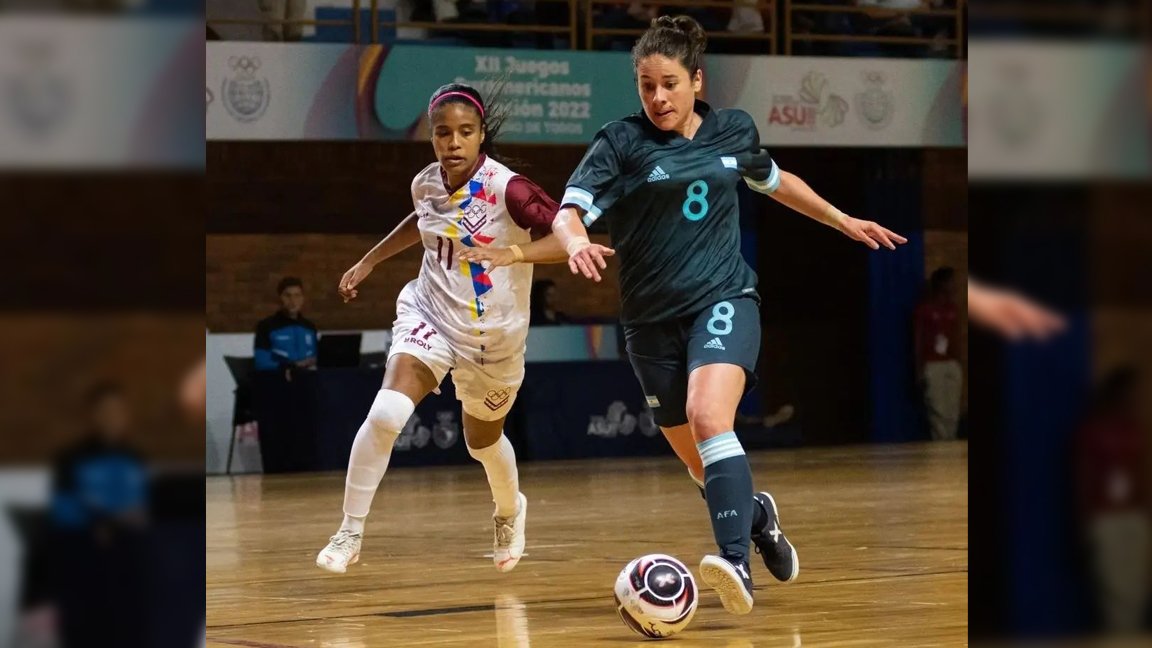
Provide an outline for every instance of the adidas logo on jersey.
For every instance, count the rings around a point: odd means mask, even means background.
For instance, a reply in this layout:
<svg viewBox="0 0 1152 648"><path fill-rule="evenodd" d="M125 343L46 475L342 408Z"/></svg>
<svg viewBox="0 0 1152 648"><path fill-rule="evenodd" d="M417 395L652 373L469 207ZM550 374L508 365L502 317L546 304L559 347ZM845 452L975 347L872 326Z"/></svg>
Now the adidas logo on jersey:
<svg viewBox="0 0 1152 648"><path fill-rule="evenodd" d="M711 349L726 350L720 339L717 336L704 345L704 349Z"/></svg>
<svg viewBox="0 0 1152 648"><path fill-rule="evenodd" d="M670 179L670 175L665 172L660 166L656 166L649 175L647 179L648 183Z"/></svg>

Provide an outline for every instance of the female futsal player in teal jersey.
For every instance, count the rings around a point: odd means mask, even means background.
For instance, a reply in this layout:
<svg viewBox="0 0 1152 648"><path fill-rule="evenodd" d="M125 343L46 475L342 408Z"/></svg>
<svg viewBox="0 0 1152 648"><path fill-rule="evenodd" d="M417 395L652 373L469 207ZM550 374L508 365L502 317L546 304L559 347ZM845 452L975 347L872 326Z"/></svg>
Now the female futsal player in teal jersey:
<svg viewBox="0 0 1152 648"><path fill-rule="evenodd" d="M699 24L688 16L658 18L635 45L632 55L643 110L601 128L569 182L551 236L535 243L566 249L572 271L599 281L604 264L602 249L589 244L585 226L604 217L620 262L622 317L630 360L657 423L698 484L703 487L719 555L705 557L699 566L702 579L717 591L725 608L733 614L747 614L753 606L752 583L748 570L749 543L754 542L772 576L786 583L795 579L800 568L795 550L781 531L776 503L768 492L754 493L749 465L733 429L737 406L754 376L760 341L759 306L755 273L740 256L737 182L742 180L760 192L875 249L907 242L904 238L873 222L851 218L830 205L796 176L780 170L759 144L759 135L751 117L741 110L717 110L695 98L702 86L701 59L707 38ZM469 249L470 258L501 264L516 261L507 251Z"/></svg>

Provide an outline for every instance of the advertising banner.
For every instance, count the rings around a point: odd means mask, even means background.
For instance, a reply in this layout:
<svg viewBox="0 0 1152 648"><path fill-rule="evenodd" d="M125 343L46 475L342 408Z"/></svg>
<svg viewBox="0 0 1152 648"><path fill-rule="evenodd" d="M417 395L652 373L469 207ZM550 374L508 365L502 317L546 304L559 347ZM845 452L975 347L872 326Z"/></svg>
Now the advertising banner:
<svg viewBox="0 0 1152 648"><path fill-rule="evenodd" d="M811 146L964 147L961 93L964 69L957 61L857 58L725 56L710 58L705 65L706 95L713 106L741 108L753 116L765 145Z"/></svg>
<svg viewBox="0 0 1152 648"><path fill-rule="evenodd" d="M439 86L456 81L477 87L490 105L499 102L508 112L501 136L510 142L587 144L602 125L641 109L628 53L548 50L469 48L423 45L365 46L219 42L208 44L206 94L208 139L324 139L425 140L429 137L426 109L430 96ZM941 147L964 146L962 87L965 67L956 61L813 57L713 56L706 58L704 98L717 108L742 108L754 117L764 144L772 146L846 146Z"/></svg>
<svg viewBox="0 0 1152 648"><path fill-rule="evenodd" d="M205 62L206 127L209 139L234 140L341 140L358 139L354 104L360 47L341 44L302 44L227 42L207 43Z"/></svg>
<svg viewBox="0 0 1152 648"><path fill-rule="evenodd" d="M507 107L508 117L501 131L503 140L517 142L587 143L603 124L640 109L629 58L619 53L516 49L512 50L461 48L430 46L376 46L366 50L358 103L362 120L362 136L374 139L428 139L426 111L429 98L440 85L456 82L475 86L490 104L497 98Z"/></svg>

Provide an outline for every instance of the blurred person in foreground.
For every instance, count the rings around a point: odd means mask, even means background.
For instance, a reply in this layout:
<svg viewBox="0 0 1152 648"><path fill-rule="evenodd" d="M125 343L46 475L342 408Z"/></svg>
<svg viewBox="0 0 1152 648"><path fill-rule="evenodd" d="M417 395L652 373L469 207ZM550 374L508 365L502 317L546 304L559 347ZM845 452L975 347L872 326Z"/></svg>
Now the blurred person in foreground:
<svg viewBox="0 0 1152 648"><path fill-rule="evenodd" d="M1019 294L1006 290L989 286L970 279L967 286L968 312L969 320L1008 338L1013 341L1028 339L1044 340L1064 329L1063 319L1055 313Z"/></svg>
<svg viewBox="0 0 1152 648"><path fill-rule="evenodd" d="M180 406L186 418L190 421L198 423L203 423L206 417L205 409L206 399L206 359L202 359L186 374L179 387L178 398ZM200 632L200 637L197 642L198 646L206 646L206 622Z"/></svg>
<svg viewBox="0 0 1152 648"><path fill-rule="evenodd" d="M147 543L146 538L149 498L149 474L144 460L129 441L132 418L124 390L118 383L106 382L91 388L85 400L88 430L81 439L58 456L53 469L51 492L51 519L54 572L51 589L57 615L61 646L109 645L126 648L146 645L146 628L139 616L146 604Z"/></svg>
<svg viewBox="0 0 1152 648"><path fill-rule="evenodd" d="M205 407L206 403L206 359L200 359L186 375L181 384L178 396L181 407L189 421L203 422L206 417Z"/></svg>
<svg viewBox="0 0 1152 648"><path fill-rule="evenodd" d="M924 386L923 393L933 440L956 440L963 387L963 369L959 359L960 313L954 297L956 287L954 281L955 273L952 267L941 267L932 272L926 295L916 307L914 318L915 352L918 383Z"/></svg>
<svg viewBox="0 0 1152 648"><path fill-rule="evenodd" d="M147 502L147 469L143 458L127 439L132 421L123 388L115 383L103 383L92 388L86 398L88 432L80 441L60 454L54 468L52 487L52 517L56 528L87 531L102 544L109 544L117 533L142 527L145 521Z"/></svg>
<svg viewBox="0 0 1152 648"><path fill-rule="evenodd" d="M1096 387L1088 415L1076 437L1075 463L1078 506L1090 555L1090 566L1105 631L1118 634L1137 632L1143 627L1148 608L1152 559L1152 537L1148 505L1145 432L1136 412L1140 376L1134 367L1122 367L1109 372Z"/></svg>

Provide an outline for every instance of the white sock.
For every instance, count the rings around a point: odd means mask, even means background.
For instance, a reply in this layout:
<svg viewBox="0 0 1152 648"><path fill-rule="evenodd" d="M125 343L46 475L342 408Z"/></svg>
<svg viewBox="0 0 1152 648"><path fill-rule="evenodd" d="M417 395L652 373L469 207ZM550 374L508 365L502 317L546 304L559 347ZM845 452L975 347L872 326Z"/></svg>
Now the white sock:
<svg viewBox="0 0 1152 648"><path fill-rule="evenodd" d="M358 533L363 533L365 519L369 511L376 492L389 464L393 445L399 432L375 435L369 422L365 421L358 430L352 446L347 473L343 508L345 515L341 530L346 529Z"/></svg>
<svg viewBox="0 0 1152 648"><path fill-rule="evenodd" d="M353 533L363 535L365 519L365 517L356 517L346 514L339 530L347 530Z"/></svg>
<svg viewBox="0 0 1152 648"><path fill-rule="evenodd" d="M343 508L345 515L341 528L363 534L364 522L369 512L376 491L387 469L395 440L414 408L411 401L398 392L382 389L373 404L372 409L355 436L349 460Z"/></svg>
<svg viewBox="0 0 1152 648"><path fill-rule="evenodd" d="M496 506L496 516L501 517L512 517L518 513L518 496L519 492L518 473L514 448L503 433L497 442L485 448L476 449L468 447L469 454L484 466Z"/></svg>

